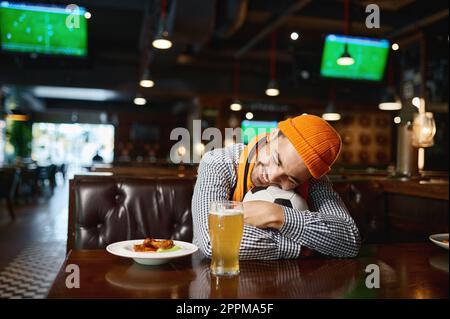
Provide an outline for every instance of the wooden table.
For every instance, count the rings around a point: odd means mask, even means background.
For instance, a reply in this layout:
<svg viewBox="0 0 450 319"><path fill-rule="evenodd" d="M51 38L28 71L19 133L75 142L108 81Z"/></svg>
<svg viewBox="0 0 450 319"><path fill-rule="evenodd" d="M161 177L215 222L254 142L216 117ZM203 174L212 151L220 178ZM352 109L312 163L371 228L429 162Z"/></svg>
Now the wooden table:
<svg viewBox="0 0 450 319"><path fill-rule="evenodd" d="M209 260L202 257L200 252L161 266L143 266L135 263L130 259L113 256L104 250L76 251L70 252L49 293L49 298L274 298L449 298L449 252L430 243L410 244L389 244L364 246L361 250L359 257L354 259L334 259L322 258L272 261L241 261L241 272L239 276L231 277L214 277L209 274ZM68 275L65 271L68 264L77 264L80 270L80 288L67 289L65 282ZM366 288L366 279L369 274L364 271L369 264L377 264L380 272L380 288Z"/></svg>

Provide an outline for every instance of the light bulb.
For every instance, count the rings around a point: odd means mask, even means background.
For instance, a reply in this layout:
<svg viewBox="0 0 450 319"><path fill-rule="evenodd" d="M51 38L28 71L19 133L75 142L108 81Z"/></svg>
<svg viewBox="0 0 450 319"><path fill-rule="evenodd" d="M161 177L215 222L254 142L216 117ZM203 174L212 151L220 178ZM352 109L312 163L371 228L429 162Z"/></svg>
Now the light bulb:
<svg viewBox="0 0 450 319"><path fill-rule="evenodd" d="M352 57L347 56L343 56L339 58L338 57L337 64L343 66L348 66L353 65L355 61L354 60Z"/></svg>
<svg viewBox="0 0 450 319"><path fill-rule="evenodd" d="M414 97L412 100L412 102L413 106L414 106L419 109L421 104L421 99L418 97Z"/></svg>
<svg viewBox="0 0 450 319"><path fill-rule="evenodd" d="M233 111L240 111L242 110L242 106L239 100L234 100L230 105L230 110Z"/></svg>
<svg viewBox="0 0 450 319"><path fill-rule="evenodd" d="M322 116L323 119L327 121L337 121L341 119L341 115L338 113L323 113Z"/></svg>
<svg viewBox="0 0 450 319"><path fill-rule="evenodd" d="M384 102L379 104L379 109L381 110L390 111L395 110L399 110L402 108L402 104L398 101L394 102Z"/></svg>
<svg viewBox="0 0 450 319"><path fill-rule="evenodd" d="M147 102L145 98L140 96L138 96L134 98L134 104L137 105L145 105Z"/></svg>
<svg viewBox="0 0 450 319"><path fill-rule="evenodd" d="M140 85L141 87L150 88L154 86L154 81L149 79L143 79L140 81Z"/></svg>
<svg viewBox="0 0 450 319"><path fill-rule="evenodd" d="M268 96L278 96L279 94L279 90L275 88L268 88L267 90L266 88L265 94Z"/></svg>
<svg viewBox="0 0 450 319"><path fill-rule="evenodd" d="M277 83L275 79L271 79L269 83L267 89L265 90L265 94L268 96L278 96L280 93Z"/></svg>
<svg viewBox="0 0 450 319"><path fill-rule="evenodd" d="M291 40L295 41L299 38L299 34L296 32L292 32L290 35Z"/></svg>

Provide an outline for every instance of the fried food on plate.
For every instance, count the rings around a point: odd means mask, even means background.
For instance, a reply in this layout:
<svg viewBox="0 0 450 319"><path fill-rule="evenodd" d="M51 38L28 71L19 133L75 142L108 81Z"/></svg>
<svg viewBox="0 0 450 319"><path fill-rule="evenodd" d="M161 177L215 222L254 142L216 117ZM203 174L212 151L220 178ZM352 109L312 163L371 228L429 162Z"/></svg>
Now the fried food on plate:
<svg viewBox="0 0 450 319"><path fill-rule="evenodd" d="M169 249L173 247L174 245L173 241L171 240L157 240L153 239L150 241L150 245L153 247L164 249Z"/></svg>
<svg viewBox="0 0 450 319"><path fill-rule="evenodd" d="M134 251L137 252L155 252L159 249L169 249L173 247L174 247L174 242L171 240L158 240L150 238L146 238L143 242L142 244L138 244L133 247Z"/></svg>

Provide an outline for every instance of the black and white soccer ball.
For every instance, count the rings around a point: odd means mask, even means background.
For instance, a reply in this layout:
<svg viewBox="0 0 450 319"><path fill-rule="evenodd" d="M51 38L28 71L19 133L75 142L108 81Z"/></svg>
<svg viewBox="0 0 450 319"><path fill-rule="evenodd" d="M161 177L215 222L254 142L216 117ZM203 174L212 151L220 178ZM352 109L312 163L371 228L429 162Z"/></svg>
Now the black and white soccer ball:
<svg viewBox="0 0 450 319"><path fill-rule="evenodd" d="M248 191L244 197L243 202L259 200L266 201L300 210L309 210L306 200L301 196L292 190L284 190L278 187L272 185L267 187L255 187Z"/></svg>

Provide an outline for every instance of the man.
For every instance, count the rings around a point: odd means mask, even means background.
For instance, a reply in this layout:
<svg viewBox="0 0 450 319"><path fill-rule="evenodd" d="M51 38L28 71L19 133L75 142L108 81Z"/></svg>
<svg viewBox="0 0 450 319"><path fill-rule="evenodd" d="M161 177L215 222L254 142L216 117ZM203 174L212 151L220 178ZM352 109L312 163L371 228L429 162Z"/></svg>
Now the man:
<svg viewBox="0 0 450 319"><path fill-rule="evenodd" d="M353 257L358 254L360 239L358 229L339 196L333 189L330 181L325 175L330 170L340 151L341 140L338 134L327 122L316 116L302 115L297 117L280 122L277 129L266 135L256 137L249 145L235 144L223 149L217 149L206 153L200 163L192 201L192 209L194 228L194 242L207 257L211 257L211 248L208 230L208 214L210 202L218 200L236 200L241 201L247 191L255 186L276 185L286 190L295 189L308 201L309 210L302 211L264 201L244 202L244 232L240 252L240 259L271 259L294 258L304 255L305 251L316 251L320 253L337 257Z"/></svg>

